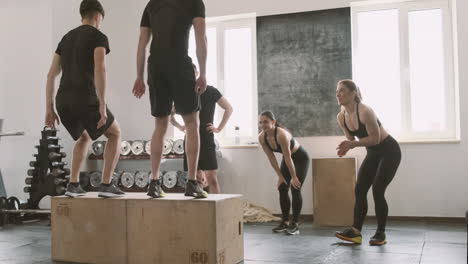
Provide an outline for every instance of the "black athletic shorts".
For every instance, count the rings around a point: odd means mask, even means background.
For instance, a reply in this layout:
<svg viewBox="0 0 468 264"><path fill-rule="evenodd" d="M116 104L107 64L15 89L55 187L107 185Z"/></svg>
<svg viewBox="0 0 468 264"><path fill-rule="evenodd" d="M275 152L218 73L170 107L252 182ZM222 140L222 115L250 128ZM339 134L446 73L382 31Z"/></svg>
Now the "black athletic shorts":
<svg viewBox="0 0 468 264"><path fill-rule="evenodd" d="M217 170L218 168L217 157L216 152L216 148L213 134L206 135L200 134L200 149L198 166L198 170L208 171L209 170ZM184 156L184 170L188 172L187 158L185 153Z"/></svg>
<svg viewBox="0 0 468 264"><path fill-rule="evenodd" d="M153 63L149 62L148 67L148 82L152 116L161 117L170 116L173 104L174 104L177 114L184 115L200 111L200 100L199 96L195 91L195 85L196 83L194 70L190 59L187 59L181 63L173 64L175 63L167 63L165 68L163 63Z"/></svg>
<svg viewBox="0 0 468 264"><path fill-rule="evenodd" d="M115 119L111 112L107 107L107 121L105 125L99 129L97 129L97 125L101 117L99 110L99 103L87 101L88 102L82 104L75 102L66 104L58 101L56 108L62 124L67 130L75 141L79 139L85 129L87 131L92 140L95 140L104 134L107 129L111 126Z"/></svg>

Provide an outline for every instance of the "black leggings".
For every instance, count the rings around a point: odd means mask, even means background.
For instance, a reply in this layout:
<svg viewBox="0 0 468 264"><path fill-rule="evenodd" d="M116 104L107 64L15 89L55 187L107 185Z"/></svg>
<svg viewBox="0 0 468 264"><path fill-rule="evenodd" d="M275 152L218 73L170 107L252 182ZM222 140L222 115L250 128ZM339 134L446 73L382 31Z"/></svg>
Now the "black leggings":
<svg viewBox="0 0 468 264"><path fill-rule="evenodd" d="M387 187L393 179L399 166L401 159L401 151L398 143L393 137L389 136L377 146L367 148L367 154L359 170L357 182L355 189L355 193L356 201L354 211L354 222L353 226L361 231L368 210L367 193L372 185L372 188L378 225L377 231L385 232L385 230L388 213L388 206L384 195Z"/></svg>
<svg viewBox="0 0 468 264"><path fill-rule="evenodd" d="M301 190L296 189L291 186L290 182L292 177L283 157L280 169L283 176L287 184L283 183L278 188L283 221L289 221L289 214L291 206L291 201L289 195L289 189L291 189L292 197L292 203L293 221L297 224L302 207L302 197ZM304 148L301 146L296 152L291 155L296 170L296 174L302 185L307 175L310 162L310 158Z"/></svg>

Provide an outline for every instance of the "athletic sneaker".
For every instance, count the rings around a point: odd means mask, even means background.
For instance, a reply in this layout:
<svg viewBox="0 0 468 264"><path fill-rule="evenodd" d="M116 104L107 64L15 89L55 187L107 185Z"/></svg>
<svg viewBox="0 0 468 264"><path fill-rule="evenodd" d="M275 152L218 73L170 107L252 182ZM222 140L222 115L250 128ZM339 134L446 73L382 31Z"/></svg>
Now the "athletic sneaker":
<svg viewBox="0 0 468 264"><path fill-rule="evenodd" d="M361 244L362 242L362 235L361 233L357 233L353 228L348 228L341 232L336 232L335 235L338 238L345 241L351 242L357 244Z"/></svg>
<svg viewBox="0 0 468 264"><path fill-rule="evenodd" d="M281 233L286 231L288 227L287 223L282 221L278 226L272 229L273 232L277 233Z"/></svg>
<svg viewBox="0 0 468 264"><path fill-rule="evenodd" d="M111 183L112 184L104 184L102 182L99 188L99 192L98 196L104 198L108 198L121 197L125 195L125 193L118 188L118 187Z"/></svg>
<svg viewBox="0 0 468 264"><path fill-rule="evenodd" d="M378 246L383 245L387 243L386 238L385 232L379 231L378 230L372 238L371 238L369 242L371 246Z"/></svg>
<svg viewBox="0 0 468 264"><path fill-rule="evenodd" d="M161 182L158 178L158 180L151 180L149 187L149 189L147 195L153 198L163 198L165 197L165 193L162 189L161 184Z"/></svg>
<svg viewBox="0 0 468 264"><path fill-rule="evenodd" d="M291 222L286 231L288 235L299 235L300 233L298 226L298 224L294 222Z"/></svg>
<svg viewBox="0 0 468 264"><path fill-rule="evenodd" d="M81 187L79 183L69 183L66 191L65 196L72 197L72 198L86 195L86 191L84 191L82 187Z"/></svg>
<svg viewBox="0 0 468 264"><path fill-rule="evenodd" d="M202 189L202 188L198 183L197 181L193 180L189 180L186 185L185 196L191 196L197 198L206 198L208 197L208 193Z"/></svg>

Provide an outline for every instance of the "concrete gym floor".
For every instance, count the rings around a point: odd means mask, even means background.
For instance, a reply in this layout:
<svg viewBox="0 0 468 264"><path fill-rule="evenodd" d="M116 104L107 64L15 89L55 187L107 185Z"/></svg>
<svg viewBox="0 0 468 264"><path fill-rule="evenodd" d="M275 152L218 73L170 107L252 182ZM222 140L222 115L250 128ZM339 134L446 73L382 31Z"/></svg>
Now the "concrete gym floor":
<svg viewBox="0 0 468 264"><path fill-rule="evenodd" d="M425 221L389 221L387 236L390 244L380 247L370 247L366 242L375 231L375 223L368 221L364 231L365 244L357 246L342 243L333 236L335 228L318 228L309 223L301 224L301 236L287 236L283 234L272 234L271 229L275 224L245 224L245 264L336 264L352 263L361 264L370 263L413 264L467 264L467 243L466 226L461 223L433 223ZM54 263L50 258L51 247L50 236L50 228L46 222L41 222L16 226L10 225L0 230L0 264L39 264Z"/></svg>

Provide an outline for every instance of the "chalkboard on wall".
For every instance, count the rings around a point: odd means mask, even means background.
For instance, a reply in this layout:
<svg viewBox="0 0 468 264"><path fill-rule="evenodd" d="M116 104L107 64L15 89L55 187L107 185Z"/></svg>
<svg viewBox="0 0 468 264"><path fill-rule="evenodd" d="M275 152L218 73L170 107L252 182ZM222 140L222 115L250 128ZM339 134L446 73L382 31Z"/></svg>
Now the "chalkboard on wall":
<svg viewBox="0 0 468 264"><path fill-rule="evenodd" d="M343 135L336 122L336 116L339 110L335 97L336 83L342 79L350 79L352 74L350 8L345 8L338 9L269 16L257 18L258 93L259 103L259 111L270 110L274 112L278 120L296 136L304 137L311 136L330 136Z"/></svg>

